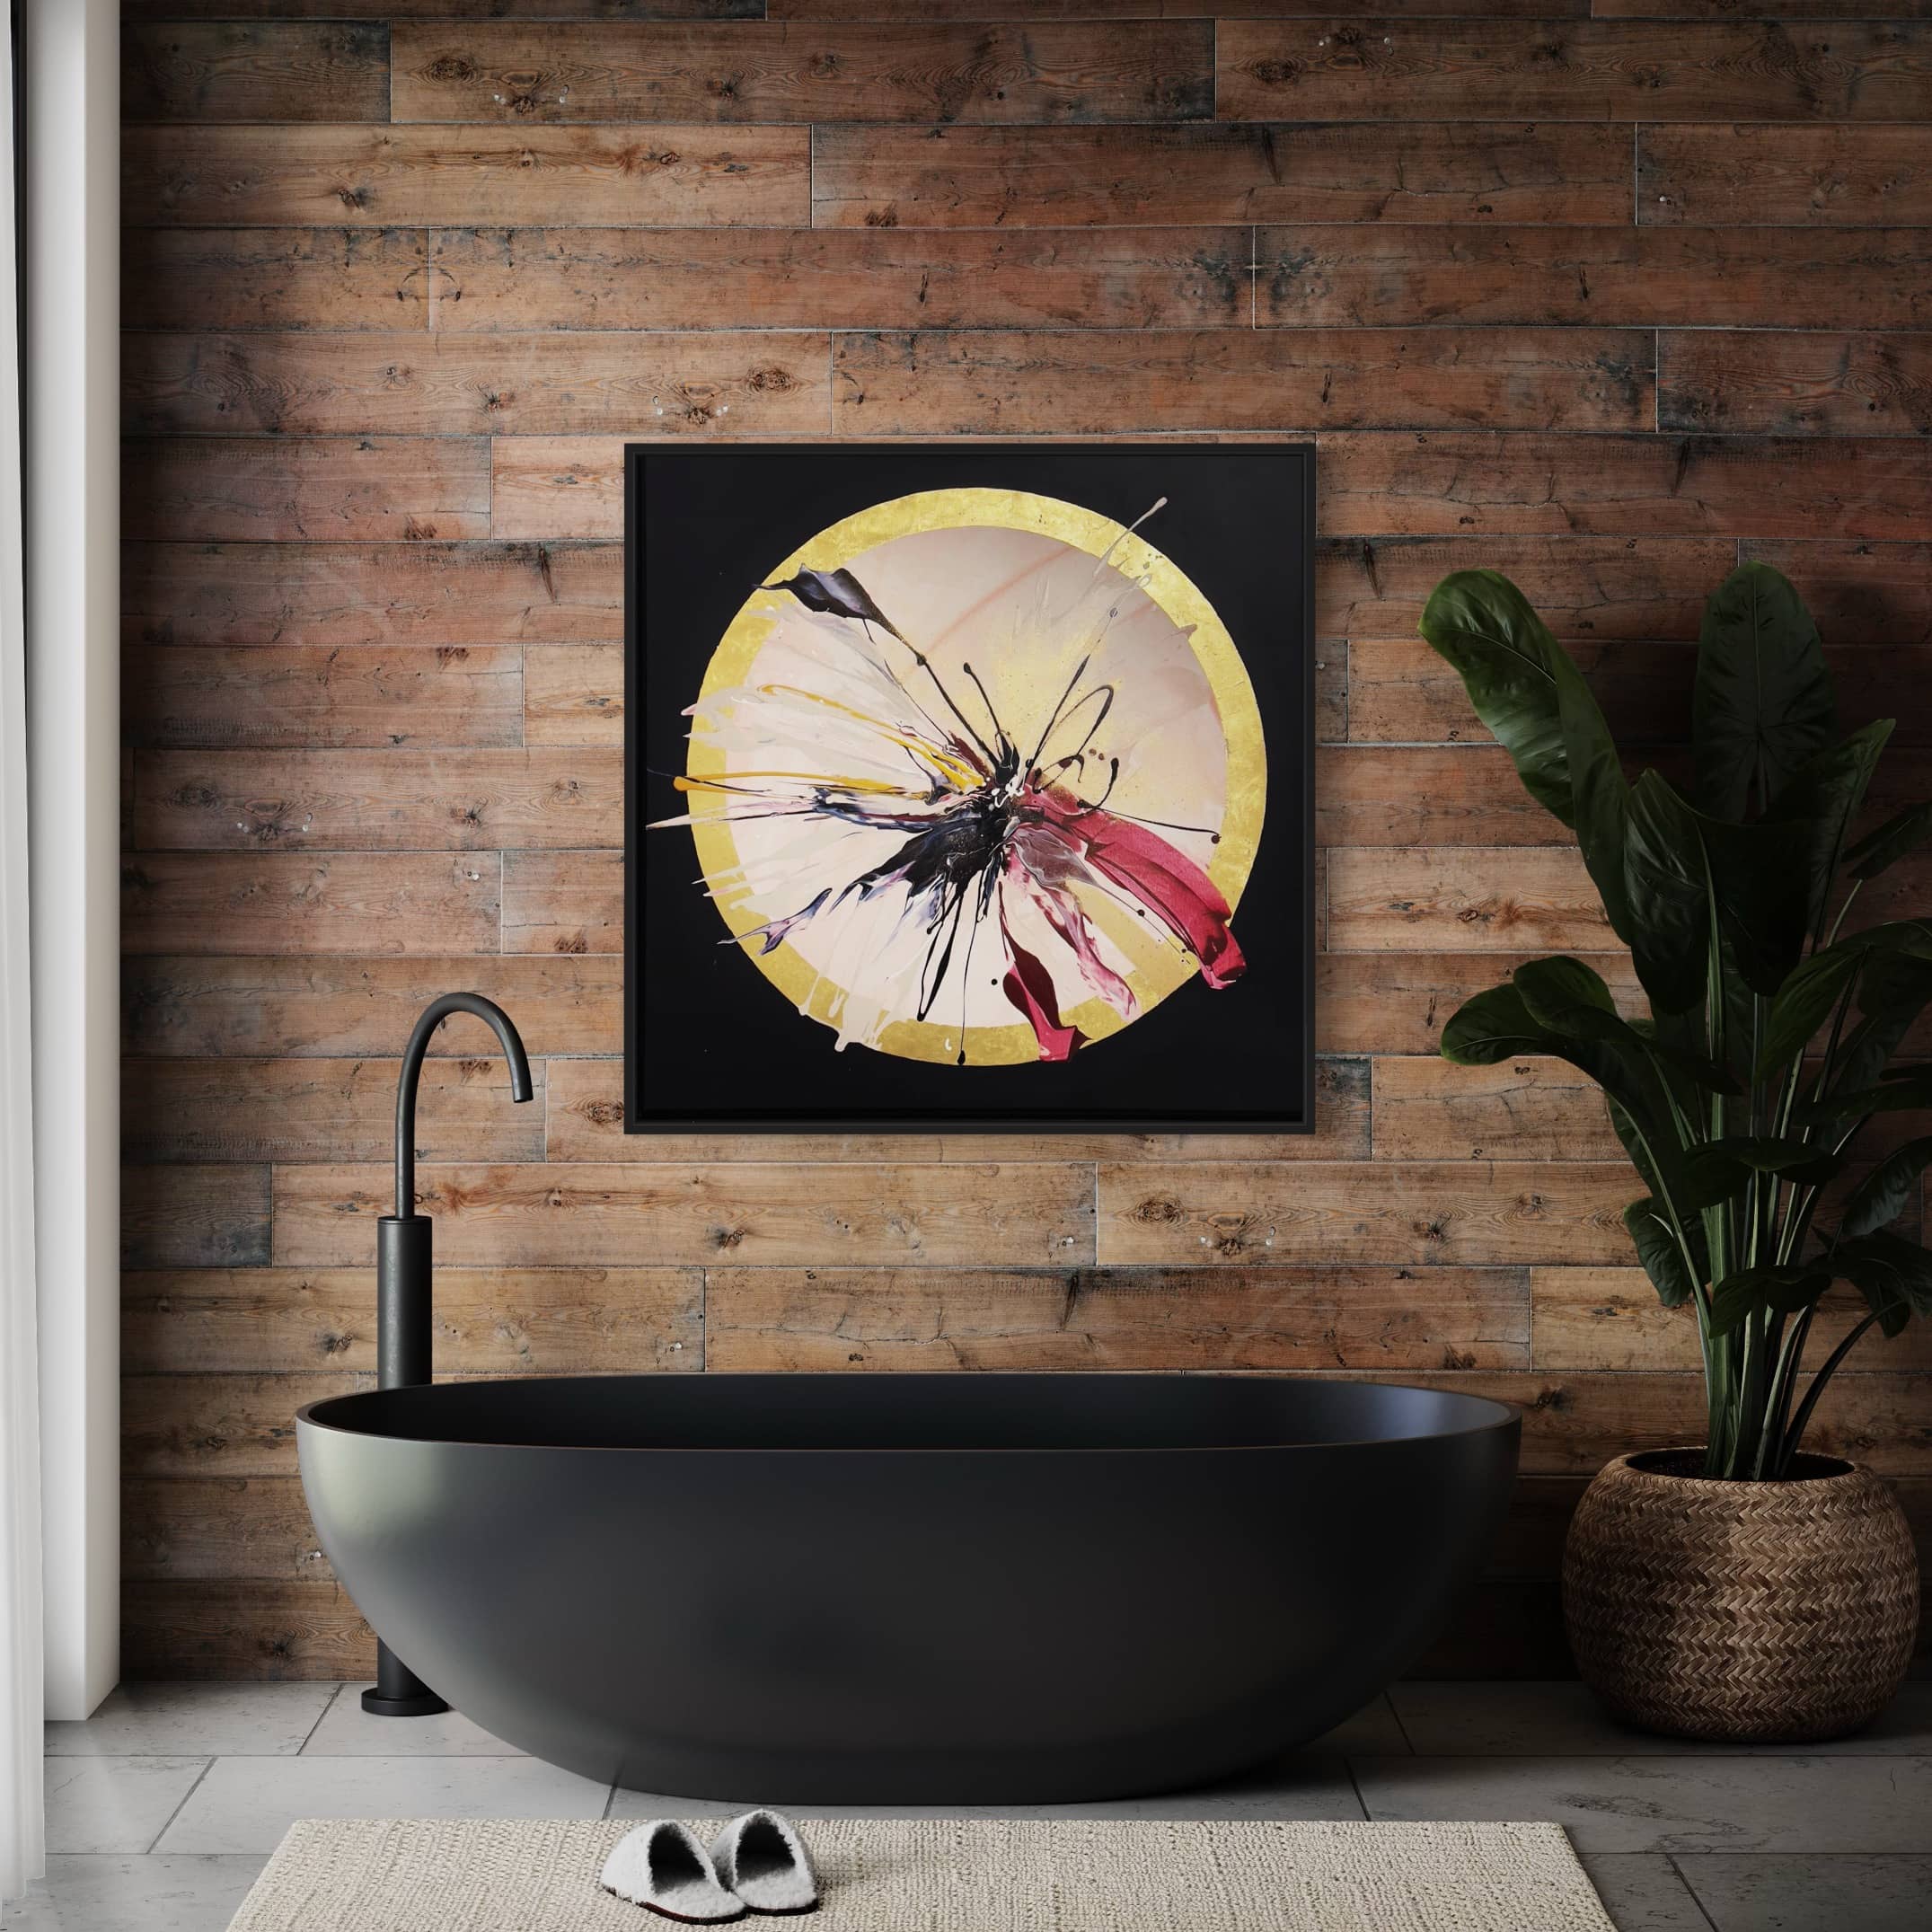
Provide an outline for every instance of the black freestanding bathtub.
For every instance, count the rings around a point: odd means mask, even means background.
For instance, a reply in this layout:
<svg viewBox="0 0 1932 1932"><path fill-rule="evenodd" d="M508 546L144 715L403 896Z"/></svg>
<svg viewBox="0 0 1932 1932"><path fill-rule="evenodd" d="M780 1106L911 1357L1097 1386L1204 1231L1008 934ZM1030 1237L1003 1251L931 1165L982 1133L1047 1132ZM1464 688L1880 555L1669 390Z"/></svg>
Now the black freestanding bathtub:
<svg viewBox="0 0 1932 1932"><path fill-rule="evenodd" d="M304 1407L297 1421L302 1476L323 1548L370 1624L437 1693L500 1738L584 1775L663 1793L783 1803L1054 1802L1178 1788L1227 1774L1330 1728L1398 1673L1432 1637L1492 1541L1515 1469L1519 1418L1496 1402L1420 1389L1266 1377L1064 1375L740 1375L712 1373L444 1384L345 1396Z"/></svg>

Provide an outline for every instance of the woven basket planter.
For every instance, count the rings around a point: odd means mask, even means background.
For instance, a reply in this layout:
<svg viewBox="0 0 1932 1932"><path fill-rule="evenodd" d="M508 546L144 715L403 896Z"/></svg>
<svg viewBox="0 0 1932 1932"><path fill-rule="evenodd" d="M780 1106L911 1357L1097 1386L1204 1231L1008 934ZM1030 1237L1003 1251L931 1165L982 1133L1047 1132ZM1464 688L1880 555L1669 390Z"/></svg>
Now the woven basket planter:
<svg viewBox="0 0 1932 1932"><path fill-rule="evenodd" d="M1598 1474L1581 1501L1567 1536L1562 1590L1568 1636L1583 1677L1619 1716L1655 1731L1700 1739L1764 1742L1822 1740L1855 1730L1883 1708L1904 1679L1917 1629L1919 1587L1913 1542L1901 1510L1889 1490L1866 1469L1824 1457L1798 1457L1794 1480L1758 1483L1703 1479L1701 1450L1673 1450L1619 1458Z"/></svg>

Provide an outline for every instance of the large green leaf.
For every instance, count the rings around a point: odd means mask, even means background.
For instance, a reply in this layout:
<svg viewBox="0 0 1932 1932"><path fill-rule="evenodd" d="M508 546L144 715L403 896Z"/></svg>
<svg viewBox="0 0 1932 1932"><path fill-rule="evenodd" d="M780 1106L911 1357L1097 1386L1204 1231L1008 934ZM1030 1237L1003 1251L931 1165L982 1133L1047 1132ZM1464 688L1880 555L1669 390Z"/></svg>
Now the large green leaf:
<svg viewBox="0 0 1932 1932"><path fill-rule="evenodd" d="M1711 1299L1710 1328L1714 1336L1730 1333L1749 1317L1765 1310L1787 1314L1815 1302L1831 1284L1832 1275L1820 1267L1771 1264L1734 1273L1715 1287Z"/></svg>
<svg viewBox="0 0 1932 1932"><path fill-rule="evenodd" d="M1650 1026L1627 1021L1617 1013L1610 990L1591 966L1574 957L1557 955L1517 967L1513 981L1531 1019L1562 1044L1546 1047L1584 1067L1612 1093L1628 1090L1607 1079L1601 1070L1605 1060L1618 1063L1642 1091L1645 1072L1675 1090L1681 1103L1699 1110L1706 1095L1734 1093L1738 1089L1730 1075L1706 1058L1667 1045Z"/></svg>
<svg viewBox="0 0 1932 1932"><path fill-rule="evenodd" d="M1531 1017L1516 985L1509 982L1470 997L1444 1025L1439 1048L1443 1058L1460 1065L1487 1066L1521 1054L1540 1054L1548 1052L1548 1032Z"/></svg>
<svg viewBox="0 0 1932 1932"><path fill-rule="evenodd" d="M1795 1137L1731 1136L1700 1144L1688 1151L1680 1164L1680 1183L1672 1191L1681 1211L1713 1206L1742 1191L1754 1173L1770 1173L1800 1186L1820 1186L1835 1178L1844 1166L1841 1157Z"/></svg>
<svg viewBox="0 0 1932 1932"><path fill-rule="evenodd" d="M1882 1081L1881 1084L1841 1091L1835 1090L1822 1100L1796 1111L1799 1118L1805 1121L1839 1121L1881 1112L1932 1108L1932 1068L1900 1069L1899 1077Z"/></svg>
<svg viewBox="0 0 1932 1932"><path fill-rule="evenodd" d="M1854 820L1863 804L1879 757L1894 728L1892 720L1878 720L1812 755L1780 790L1764 816L1764 825L1789 825L1797 835L1806 875L1805 927L1813 932L1822 932L1826 904Z"/></svg>
<svg viewBox="0 0 1932 1932"><path fill-rule="evenodd" d="M1753 994L1773 997L1803 956L1812 931L1814 904L1813 827L1804 822L1766 819L1749 825L1735 825L1698 814L1698 827L1706 850L1720 924L1738 974Z"/></svg>
<svg viewBox="0 0 1932 1932"><path fill-rule="evenodd" d="M1830 1016L1848 987L1864 976L1859 991L1859 1007L1868 1014L1904 1011L1914 1014L1932 1000L1932 922L1900 922L1858 931L1811 955L1788 974L1773 1000L1760 1054L1759 1070L1764 1076L1804 1050ZM1875 1067L1859 1083L1876 1077Z"/></svg>
<svg viewBox="0 0 1932 1932"><path fill-rule="evenodd" d="M1458 1064L1487 1066L1526 1054L1561 1058L1587 1073L1612 1101L1623 1107L1654 1140L1663 1137L1661 1096L1654 1089L1655 1076L1643 1041L1615 1015L1602 1016L1628 1037L1591 1040L1545 1027L1534 1017L1516 983L1510 983L1473 996L1444 1024L1440 1049L1443 1057Z"/></svg>
<svg viewBox="0 0 1932 1932"><path fill-rule="evenodd" d="M1847 1200L1839 1231L1844 1237L1862 1236L1885 1226L1898 1217L1913 1195L1919 1178L1932 1162L1932 1137L1921 1137L1907 1142L1884 1157L1856 1187Z"/></svg>
<svg viewBox="0 0 1932 1932"><path fill-rule="evenodd" d="M1760 1077L1769 1077L1776 1069L1804 1050L1856 980L1865 963L1864 948L1844 946L1825 948L1804 960L1789 975L1772 1001L1760 1053L1758 1071Z"/></svg>
<svg viewBox="0 0 1932 1932"><path fill-rule="evenodd" d="M1747 562L1735 570L1709 599L1703 617L1693 701L1693 728L1699 801L1711 816L1732 821L1742 820L1754 797L1760 805L1775 797L1802 763L1828 742L1835 727L1835 701L1816 626L1788 579L1763 562Z"/></svg>
<svg viewBox="0 0 1932 1932"><path fill-rule="evenodd" d="M1425 640L1458 670L1477 713L1512 757L1526 790L1566 825L1574 825L1573 795L1561 718L1558 665L1569 660L1517 587L1502 574L1486 569L1455 572L1441 581L1427 601L1418 628Z"/></svg>
<svg viewBox="0 0 1932 1932"><path fill-rule="evenodd" d="M1586 682L1515 585L1499 572L1470 569L1446 577L1429 597L1418 626L1422 637L1460 673L1475 711L1509 754L1530 794L1574 831L1614 931L1628 942L1630 937L1621 852L1627 790L1615 745Z"/></svg>
<svg viewBox="0 0 1932 1932"><path fill-rule="evenodd" d="M1692 1297L1696 1286L1665 1208L1654 1197L1647 1196L1631 1204L1625 1211L1623 1218L1636 1245L1640 1260L1663 1306L1677 1307ZM1699 1280L1708 1275L1708 1263L1704 1248L1701 1225L1694 1222L1685 1230Z"/></svg>
<svg viewBox="0 0 1932 1932"><path fill-rule="evenodd" d="M1707 859L1696 815L1672 787L1654 772L1645 771L1632 786L1624 852L1626 891L1632 925L1629 941L1639 976L1657 1010L1672 1014L1687 1011L1704 997L1708 966L1712 894Z"/></svg>
<svg viewBox="0 0 1932 1932"><path fill-rule="evenodd" d="M1849 848L1843 860L1852 877L1862 881L1876 878L1900 859L1932 841L1932 800L1904 809Z"/></svg>
<svg viewBox="0 0 1932 1932"><path fill-rule="evenodd" d="M1561 1030L1582 1020L1605 1015L1618 1018L1614 997L1602 976L1584 962L1570 956L1553 956L1528 963L1515 970L1512 979L1531 1017L1540 1025Z"/></svg>
<svg viewBox="0 0 1932 1932"><path fill-rule="evenodd" d="M1854 1283L1880 1319L1882 1331L1889 1337L1900 1332L1910 1315L1932 1316L1932 1254L1919 1244L1881 1229L1836 1244L1827 1260L1835 1274Z"/></svg>

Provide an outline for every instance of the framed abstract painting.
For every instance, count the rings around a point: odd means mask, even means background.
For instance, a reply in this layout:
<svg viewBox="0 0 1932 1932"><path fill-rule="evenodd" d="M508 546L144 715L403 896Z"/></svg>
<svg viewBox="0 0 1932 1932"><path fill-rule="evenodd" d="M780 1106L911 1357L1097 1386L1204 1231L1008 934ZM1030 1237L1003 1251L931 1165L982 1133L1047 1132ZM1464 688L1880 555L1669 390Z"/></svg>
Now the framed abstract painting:
<svg viewBox="0 0 1932 1932"><path fill-rule="evenodd" d="M1292 1132L1313 1126L1313 448L1288 444L633 445L627 452L626 1130Z"/></svg>

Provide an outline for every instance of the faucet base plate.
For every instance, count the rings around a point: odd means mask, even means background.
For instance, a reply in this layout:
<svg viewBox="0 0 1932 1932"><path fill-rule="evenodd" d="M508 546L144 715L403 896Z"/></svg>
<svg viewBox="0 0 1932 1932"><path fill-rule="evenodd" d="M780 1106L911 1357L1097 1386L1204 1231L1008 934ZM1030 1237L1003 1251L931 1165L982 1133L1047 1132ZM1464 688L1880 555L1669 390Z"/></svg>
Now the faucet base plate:
<svg viewBox="0 0 1932 1932"><path fill-rule="evenodd" d="M363 1691L361 1698L362 1707L366 1713L380 1716L402 1717L419 1717L438 1715L448 1711L450 1707L446 1702L427 1689L414 1695L385 1696L377 1688Z"/></svg>

